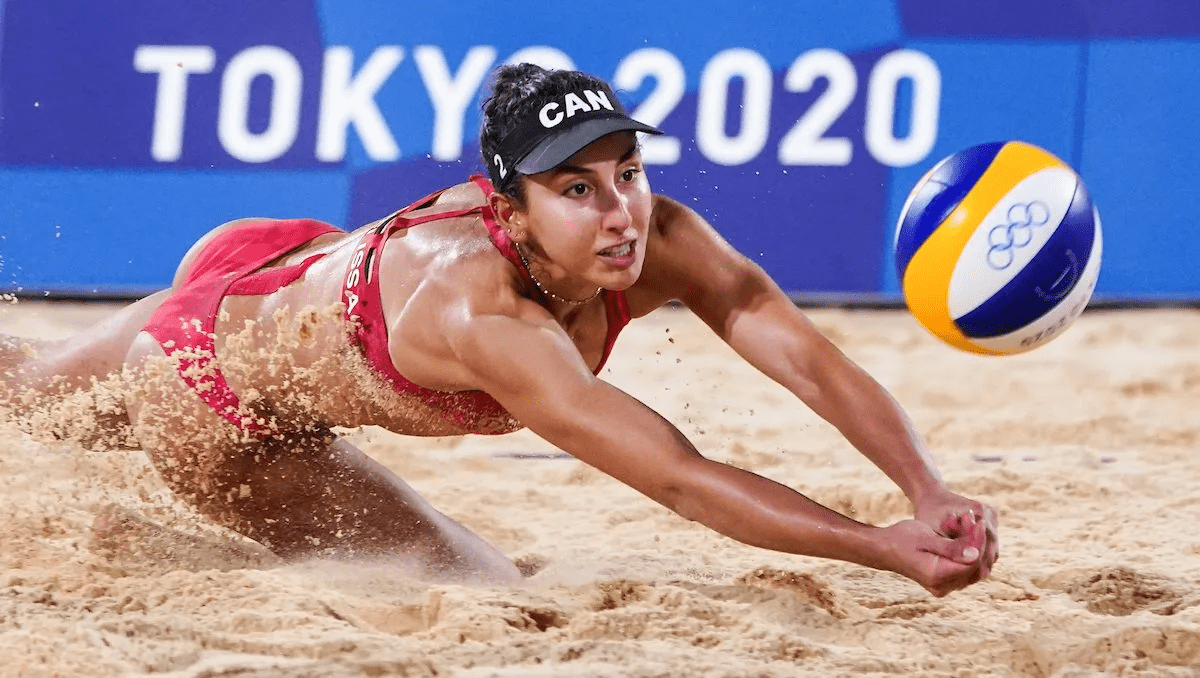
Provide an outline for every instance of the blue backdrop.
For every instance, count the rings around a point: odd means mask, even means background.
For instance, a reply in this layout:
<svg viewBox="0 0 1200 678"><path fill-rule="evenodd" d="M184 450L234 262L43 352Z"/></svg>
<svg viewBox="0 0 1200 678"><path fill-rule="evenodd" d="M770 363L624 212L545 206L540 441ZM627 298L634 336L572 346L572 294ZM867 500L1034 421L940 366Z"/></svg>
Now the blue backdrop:
<svg viewBox="0 0 1200 678"><path fill-rule="evenodd" d="M1193 0L975 0L889 0L709 2L504 3L471 1L419 4L369 0L6 0L0 14L0 291L28 294L136 296L168 285L175 263L195 238L218 223L241 216L315 217L349 228L377 218L423 194L482 170L476 137L485 74L501 62L527 59L580 68L614 81L634 115L669 132L645 145L652 186L698 209L737 247L759 262L791 293L849 299L897 299L890 249L894 222L908 189L937 159L978 142L1018 138L1046 147L1080 170L1104 219L1105 258L1097 295L1111 299L1200 300L1200 233L1193 227L1200 145L1194 111L1200 108L1200 5Z"/></svg>

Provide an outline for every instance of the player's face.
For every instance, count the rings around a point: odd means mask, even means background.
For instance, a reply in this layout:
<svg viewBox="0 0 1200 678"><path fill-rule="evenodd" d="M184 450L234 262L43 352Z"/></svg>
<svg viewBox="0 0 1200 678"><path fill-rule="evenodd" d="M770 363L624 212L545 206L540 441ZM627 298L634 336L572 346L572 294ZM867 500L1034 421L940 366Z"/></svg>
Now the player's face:
<svg viewBox="0 0 1200 678"><path fill-rule="evenodd" d="M556 284L550 289L563 296L577 293L577 297L585 297L599 287L614 290L626 289L638 279L643 265L651 208L651 195L634 132L622 132L605 136L581 150L555 169L526 177L526 216L529 220L529 244Z"/></svg>

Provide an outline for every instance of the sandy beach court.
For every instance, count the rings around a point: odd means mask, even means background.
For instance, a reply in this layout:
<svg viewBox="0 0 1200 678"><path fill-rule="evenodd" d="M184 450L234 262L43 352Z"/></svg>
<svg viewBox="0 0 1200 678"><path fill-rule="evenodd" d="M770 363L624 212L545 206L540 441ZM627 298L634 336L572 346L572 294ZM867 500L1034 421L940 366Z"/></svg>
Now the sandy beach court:
<svg viewBox="0 0 1200 678"><path fill-rule="evenodd" d="M473 588L422 583L387 565L318 562L290 565L251 556L175 502L140 451L91 450L28 436L6 411L0 416L0 676L263 676L560 677L1023 676L1200 676L1200 351L1200 310L1168 309L1088 312L1061 338L1029 354L1006 358L970 356L935 341L904 311L813 309L809 315L836 343L890 389L911 414L952 488L1000 509L1002 554L992 579L939 600L892 573L750 548L682 519L617 482L563 455L527 431L499 437L406 439L378 429L350 430L352 439L415 486L440 509L492 541L533 575L519 588ZM629 325L602 375L674 421L705 455L767 475L862 521L882 525L908 516L909 503L885 477L789 394L748 367L686 310L665 309ZM52 339L74 333L113 309L114 304L23 301L0 306L0 333ZM139 535L133 544L113 545L92 533L98 523ZM172 526L168 535L144 527L143 520Z"/></svg>

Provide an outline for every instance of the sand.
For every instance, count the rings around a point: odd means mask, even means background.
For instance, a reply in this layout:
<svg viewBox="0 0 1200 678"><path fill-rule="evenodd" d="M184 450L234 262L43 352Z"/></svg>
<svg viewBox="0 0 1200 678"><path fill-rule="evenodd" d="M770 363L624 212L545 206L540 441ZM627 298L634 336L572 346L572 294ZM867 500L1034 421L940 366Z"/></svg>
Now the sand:
<svg viewBox="0 0 1200 678"><path fill-rule="evenodd" d="M1200 311L1181 309L1088 312L1061 338L1027 355L998 359L967 355L936 342L902 311L822 310L809 314L841 347L885 384L910 411L952 488L994 504L1001 512L1002 556L990 580L938 600L899 576L830 561L784 555L741 545L675 515L524 432L493 438L405 439L377 429L351 430L348 435L437 504L536 573L520 588L473 588L422 583L388 567L318 562L295 565L231 555L227 539L174 503L140 452L93 450L34 440L0 419L0 676L436 676L441 677L1060 676L1200 676L1200 343ZM684 310L668 309L630 325L602 376L666 415L708 456L760 472L868 523L883 524L905 517L909 504L887 479L788 394L745 365ZM0 332L52 339L78 331L113 305L21 302L0 307ZM171 539L150 535L116 551L96 542L91 531L98 515L109 521L168 520L191 537Z"/></svg>

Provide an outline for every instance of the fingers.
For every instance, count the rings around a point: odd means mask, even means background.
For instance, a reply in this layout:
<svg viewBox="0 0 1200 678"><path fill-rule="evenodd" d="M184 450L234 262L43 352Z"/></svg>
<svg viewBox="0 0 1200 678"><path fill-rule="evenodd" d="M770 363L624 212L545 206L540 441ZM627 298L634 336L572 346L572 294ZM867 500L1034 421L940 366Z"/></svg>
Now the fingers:
<svg viewBox="0 0 1200 678"><path fill-rule="evenodd" d="M921 584L932 594L940 597L989 577L999 554L998 529L998 512L991 506L956 495L953 501L948 501L939 506L927 506L923 508L924 519L937 535L921 542L918 548L937 557L926 564L929 569Z"/></svg>
<svg viewBox="0 0 1200 678"><path fill-rule="evenodd" d="M962 523L963 534L957 538L949 539L939 535L933 537L923 545L923 550L936 556L936 562L932 563L932 577L924 583L925 588L936 596L941 597L975 583L986 577L989 569L985 567L987 556L986 550L987 546L986 528L981 521L968 525L968 521L959 519L955 522Z"/></svg>
<svg viewBox="0 0 1200 678"><path fill-rule="evenodd" d="M953 514L945 517L939 526L938 530L939 534L952 539L956 538L962 535L963 530L962 525L962 516Z"/></svg>
<svg viewBox="0 0 1200 678"><path fill-rule="evenodd" d="M965 562L969 558L971 563L978 559L982 578L986 578L990 573L994 562L998 559L999 549L997 524L998 520L998 513L993 507L975 502L964 512L948 515L938 528L941 534L952 539L968 538L969 545L964 546L959 558L954 558L958 562Z"/></svg>
<svg viewBox="0 0 1200 678"><path fill-rule="evenodd" d="M973 502L966 507L961 507L944 517L939 527L940 532L946 536L957 537L964 533L968 526L987 519L987 508L977 502Z"/></svg>
<svg viewBox="0 0 1200 678"><path fill-rule="evenodd" d="M984 568L983 576L987 577L990 573L994 564L998 560L999 554L998 517L996 510L990 507L985 507L990 513L990 515L985 515L985 523L987 542L983 560Z"/></svg>
<svg viewBox="0 0 1200 678"><path fill-rule="evenodd" d="M966 564L978 563L987 545L987 537L985 525L977 521L965 527L963 536L955 541L956 545L960 545L960 559L957 561Z"/></svg>
<svg viewBox="0 0 1200 678"><path fill-rule="evenodd" d="M993 566L999 555L998 522L998 513L994 507L980 503L976 520L983 530L984 543L982 557L980 561L981 579L989 576Z"/></svg>
<svg viewBox="0 0 1200 678"><path fill-rule="evenodd" d="M953 525L942 524L946 533L955 533L955 538L939 535L933 536L923 545L921 549L961 565L974 565L979 562L987 546L986 530L982 523L968 523L960 517L952 518Z"/></svg>

